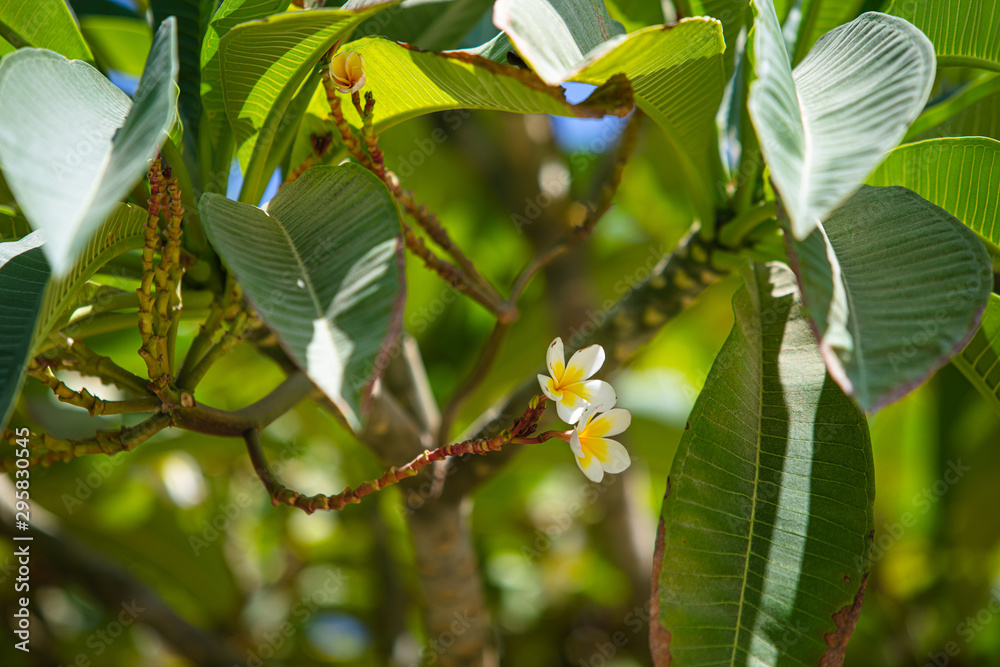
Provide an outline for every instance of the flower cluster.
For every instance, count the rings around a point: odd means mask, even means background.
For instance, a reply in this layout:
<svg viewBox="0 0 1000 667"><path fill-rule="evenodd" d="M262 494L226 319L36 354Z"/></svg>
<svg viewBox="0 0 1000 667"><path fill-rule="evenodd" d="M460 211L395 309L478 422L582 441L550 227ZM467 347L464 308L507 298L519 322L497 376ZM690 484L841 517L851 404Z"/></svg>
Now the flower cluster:
<svg viewBox="0 0 1000 667"><path fill-rule="evenodd" d="M620 408L614 408L617 398L613 388L606 381L590 379L603 365L606 351L598 344L577 351L566 364L562 339L557 337L549 346L546 360L550 376L538 375L539 383L544 394L556 404L559 417L575 427L569 439L578 466L589 479L595 482L601 482L605 472L620 473L630 465L630 456L622 444L606 437L621 434L629 427L631 419L630 411Z"/></svg>

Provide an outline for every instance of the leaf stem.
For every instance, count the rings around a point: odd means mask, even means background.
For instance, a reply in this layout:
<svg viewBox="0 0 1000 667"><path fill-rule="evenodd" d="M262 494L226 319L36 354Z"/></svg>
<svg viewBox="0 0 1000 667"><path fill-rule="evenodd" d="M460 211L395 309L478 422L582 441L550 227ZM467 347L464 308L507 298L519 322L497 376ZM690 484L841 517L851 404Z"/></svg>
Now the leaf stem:
<svg viewBox="0 0 1000 667"><path fill-rule="evenodd" d="M756 205L722 226L719 232L718 240L721 245L727 248L739 248L750 233L754 231L759 225L778 216L776 203L763 201Z"/></svg>

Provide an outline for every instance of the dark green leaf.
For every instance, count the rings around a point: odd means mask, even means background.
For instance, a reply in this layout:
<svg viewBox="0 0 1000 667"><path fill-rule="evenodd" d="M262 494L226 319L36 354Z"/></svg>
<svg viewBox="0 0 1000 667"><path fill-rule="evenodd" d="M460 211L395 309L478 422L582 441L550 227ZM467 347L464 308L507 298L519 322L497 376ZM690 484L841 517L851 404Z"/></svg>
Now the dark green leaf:
<svg viewBox="0 0 1000 667"><path fill-rule="evenodd" d="M988 254L977 236L949 213L903 187L876 188L865 186L831 215L804 243L787 237L807 308L820 340L820 347L832 376L866 410L875 410L906 395L960 351L976 328L993 283Z"/></svg>
<svg viewBox="0 0 1000 667"><path fill-rule="evenodd" d="M671 469L657 540L652 643L656 665L834 665L827 635L853 629L869 568L869 552L873 531L874 473L867 419L828 375L807 320L802 313L793 275L785 265L754 265L747 285L734 298L736 324L717 358L694 407Z"/></svg>
<svg viewBox="0 0 1000 667"><path fill-rule="evenodd" d="M400 4L361 23L354 34L359 37L380 35L394 41L403 42L422 49L437 51L456 48L460 42L490 9L493 0L404 0Z"/></svg>
<svg viewBox="0 0 1000 667"><path fill-rule="evenodd" d="M42 250L43 232L37 231L18 241L0 243L0 293L3 297L0 301L0 431L6 426L22 384L28 357L42 304L42 299L50 273Z"/></svg>
<svg viewBox="0 0 1000 667"><path fill-rule="evenodd" d="M215 0L151 0L150 4L153 12L154 24L159 24L169 16L175 16L177 20L177 33L179 64L178 83L180 91L178 102L178 110L184 125L185 135L192 146L197 145L197 139L201 114L200 83L201 55L202 45L207 25L215 6Z"/></svg>
<svg viewBox="0 0 1000 667"><path fill-rule="evenodd" d="M243 287L245 293L291 357L341 410L354 429L360 426L365 390L383 369L383 348L397 336L401 322L403 286L399 216L396 205L383 184L372 174L358 165L349 164L337 167L315 167L306 171L299 179L283 187L265 211L213 194L203 194L200 205L201 217L210 241Z"/></svg>

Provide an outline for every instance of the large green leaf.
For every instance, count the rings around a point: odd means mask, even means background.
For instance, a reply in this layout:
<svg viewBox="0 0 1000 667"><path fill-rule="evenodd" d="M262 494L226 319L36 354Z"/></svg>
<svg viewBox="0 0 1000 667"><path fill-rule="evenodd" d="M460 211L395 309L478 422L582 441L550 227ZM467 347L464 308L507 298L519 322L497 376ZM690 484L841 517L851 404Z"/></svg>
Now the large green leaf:
<svg viewBox="0 0 1000 667"><path fill-rule="evenodd" d="M264 211L211 193L203 195L200 205L201 218L212 245L243 286L244 292L295 362L340 409L354 428L359 427L365 389L383 368L380 357L385 346L398 333L402 311L403 281L398 209L384 185L368 171L358 165L348 164L336 167L319 166L306 171L298 180L282 188Z"/></svg>
<svg viewBox="0 0 1000 667"><path fill-rule="evenodd" d="M42 251L43 232L37 231L18 241L0 243L0 293L3 297L0 301L0 430L5 427L21 387L46 285L49 277L49 269Z"/></svg>
<svg viewBox="0 0 1000 667"><path fill-rule="evenodd" d="M221 40L233 27L245 22L261 19L288 7L287 0L224 0L212 18L207 28L202 44L200 60L201 66L201 76L200 81L202 110L205 117L211 145L217 147L227 123L226 111L223 99L219 52Z"/></svg>
<svg viewBox="0 0 1000 667"><path fill-rule="evenodd" d="M381 131L407 119L436 111L452 109L484 109L524 113L538 113L600 117L609 113L624 116L631 110L632 100L626 87L612 86L608 95L595 95L599 102L574 105L567 104L561 87L547 86L532 73L461 52L435 53L421 51L378 37L361 39L351 43L350 48L362 54L365 60L366 92L372 92L376 100L375 121L376 130ZM355 127L360 127L361 120L353 106L347 103L344 107L345 118ZM320 104L313 109L329 108L324 91L318 91L313 101Z"/></svg>
<svg viewBox="0 0 1000 667"><path fill-rule="evenodd" d="M988 74L970 83L954 96L927 109L914 124L904 141L916 141L947 136L982 136L1000 140L1000 74Z"/></svg>
<svg viewBox="0 0 1000 667"><path fill-rule="evenodd" d="M60 327L70 314L69 309L77 300L80 290L91 277L112 259L130 250L141 248L145 241L144 226L149 214L145 209L129 204L120 204L91 237L81 252L79 260L70 272L64 278L51 281L47 289L41 310L33 347Z"/></svg>
<svg viewBox="0 0 1000 667"><path fill-rule="evenodd" d="M427 50L442 50L455 48L491 7L493 0L403 0L400 4L361 23L354 34L359 37L380 35L389 39Z"/></svg>
<svg viewBox="0 0 1000 667"><path fill-rule="evenodd" d="M505 32L524 58L546 81L558 83L567 80L598 84L617 74L623 74L631 81L637 105L662 128L668 139L687 182L687 189L702 221L712 220L712 197L717 189L709 185L717 158L715 114L721 102L725 83L722 56L725 46L719 21L708 19L690 19L669 27L655 26L625 35L587 0L500 0L495 7L494 22ZM566 35L575 35L575 41L566 42Z"/></svg>
<svg viewBox="0 0 1000 667"><path fill-rule="evenodd" d="M150 5L153 13L154 23L158 24L170 16L176 16L179 65L178 80L179 91L178 110L184 125L185 135L191 143L189 145L196 146L201 112L200 85L201 53L203 38L210 18L215 6L215 0L151 0Z"/></svg>
<svg viewBox="0 0 1000 667"><path fill-rule="evenodd" d="M268 154L279 133L287 131L282 125L286 109L299 88L307 79L325 53L363 20L399 0L386 1L362 10L320 9L278 14L268 19L236 26L222 38L219 50L223 99L227 115L236 140L236 148L244 178L241 200L257 202L269 175L264 173Z"/></svg>
<svg viewBox="0 0 1000 667"><path fill-rule="evenodd" d="M494 4L493 23L508 35L522 57L547 84L556 85L568 80L580 69L580 65L591 52L612 38L625 35L624 27L610 18L602 0L499 0Z"/></svg>
<svg viewBox="0 0 1000 667"><path fill-rule="evenodd" d="M4 0L0 5L0 37L16 48L32 47L48 49L61 54L70 59L93 61L93 57L79 29L64 0Z"/></svg>
<svg viewBox="0 0 1000 667"><path fill-rule="evenodd" d="M626 31L637 30L650 25L663 24L665 19L662 4L655 2L648 2L648 0L606 0L605 4L610 16L622 24Z"/></svg>
<svg viewBox="0 0 1000 667"><path fill-rule="evenodd" d="M1000 295L990 293L990 300L979 328L961 353L952 360L955 365L970 381L996 411L1000 414Z"/></svg>
<svg viewBox="0 0 1000 667"><path fill-rule="evenodd" d="M152 30L147 22L137 18L117 16L89 15L81 18L81 28L95 54L98 64L104 68L112 68L134 76L140 76L147 56L151 47L153 38Z"/></svg>
<svg viewBox="0 0 1000 667"><path fill-rule="evenodd" d="M675 456L662 509L654 567L654 617L651 630L654 662L658 665L839 665L859 611L866 578L873 530L874 474L867 420L828 375L797 296L794 277L785 265L753 265L746 286L734 298L735 324L705 382Z"/></svg>
<svg viewBox="0 0 1000 667"><path fill-rule="evenodd" d="M797 240L806 239L819 222L855 192L888 151L895 147L925 104L933 83L935 71L933 47L923 34L901 19L871 12L825 35L793 73L771 0L756 0L755 41L754 45L756 81L751 85L748 107L766 161Z"/></svg>
<svg viewBox="0 0 1000 667"><path fill-rule="evenodd" d="M929 201L946 210L994 246L1000 253L1000 187L997 182L1000 171L1000 141L981 137L962 137L934 139L901 146L895 149L867 180L868 184L875 186L897 185L911 189Z"/></svg>
<svg viewBox="0 0 1000 667"><path fill-rule="evenodd" d="M940 66L970 66L1000 71L1000 0L895 0L890 8L889 13L907 20L925 33L932 40Z"/></svg>
<svg viewBox="0 0 1000 667"><path fill-rule="evenodd" d="M35 229L44 229L48 240L43 247L55 276L65 277L96 228L148 170L148 161L156 155L176 117L176 95L177 51L174 20L169 19L159 28L133 103L92 66L40 49L23 49L3 59L0 70L0 162L9 185L25 215Z"/></svg>
<svg viewBox="0 0 1000 667"><path fill-rule="evenodd" d="M832 376L866 410L876 410L908 393L962 349L977 325L993 284L989 256L977 236L949 213L904 187L877 188L865 185L801 243L786 235L809 315L817 331L820 347Z"/></svg>

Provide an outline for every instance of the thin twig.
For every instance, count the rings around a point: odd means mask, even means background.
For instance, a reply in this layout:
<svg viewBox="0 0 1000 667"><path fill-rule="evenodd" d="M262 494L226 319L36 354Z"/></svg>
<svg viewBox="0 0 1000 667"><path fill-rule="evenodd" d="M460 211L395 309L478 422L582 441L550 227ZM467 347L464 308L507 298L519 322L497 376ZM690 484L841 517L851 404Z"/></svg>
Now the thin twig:
<svg viewBox="0 0 1000 667"><path fill-rule="evenodd" d="M244 435L249 456L256 472L270 495L273 505L284 504L299 508L309 514L317 510L339 510L349 504L359 503L363 497L417 474L421 468L433 462L451 457L473 454L481 455L497 451L505 444L531 436L544 410L546 402L545 397L536 396L530 401L529 406L510 428L489 439L475 439L426 451L400 468L392 467L378 478L363 484L354 489L348 488L333 497L320 494L313 496L304 496L287 488L277 479L264 454L257 429L249 429Z"/></svg>
<svg viewBox="0 0 1000 667"><path fill-rule="evenodd" d="M150 397L120 401L106 401L94 395L85 388L79 391L73 390L55 376L50 367L43 367L33 360L27 372L29 376L37 379L50 388L59 401L86 409L91 416L121 414L143 412L154 412L160 410L162 403L158 397Z"/></svg>

